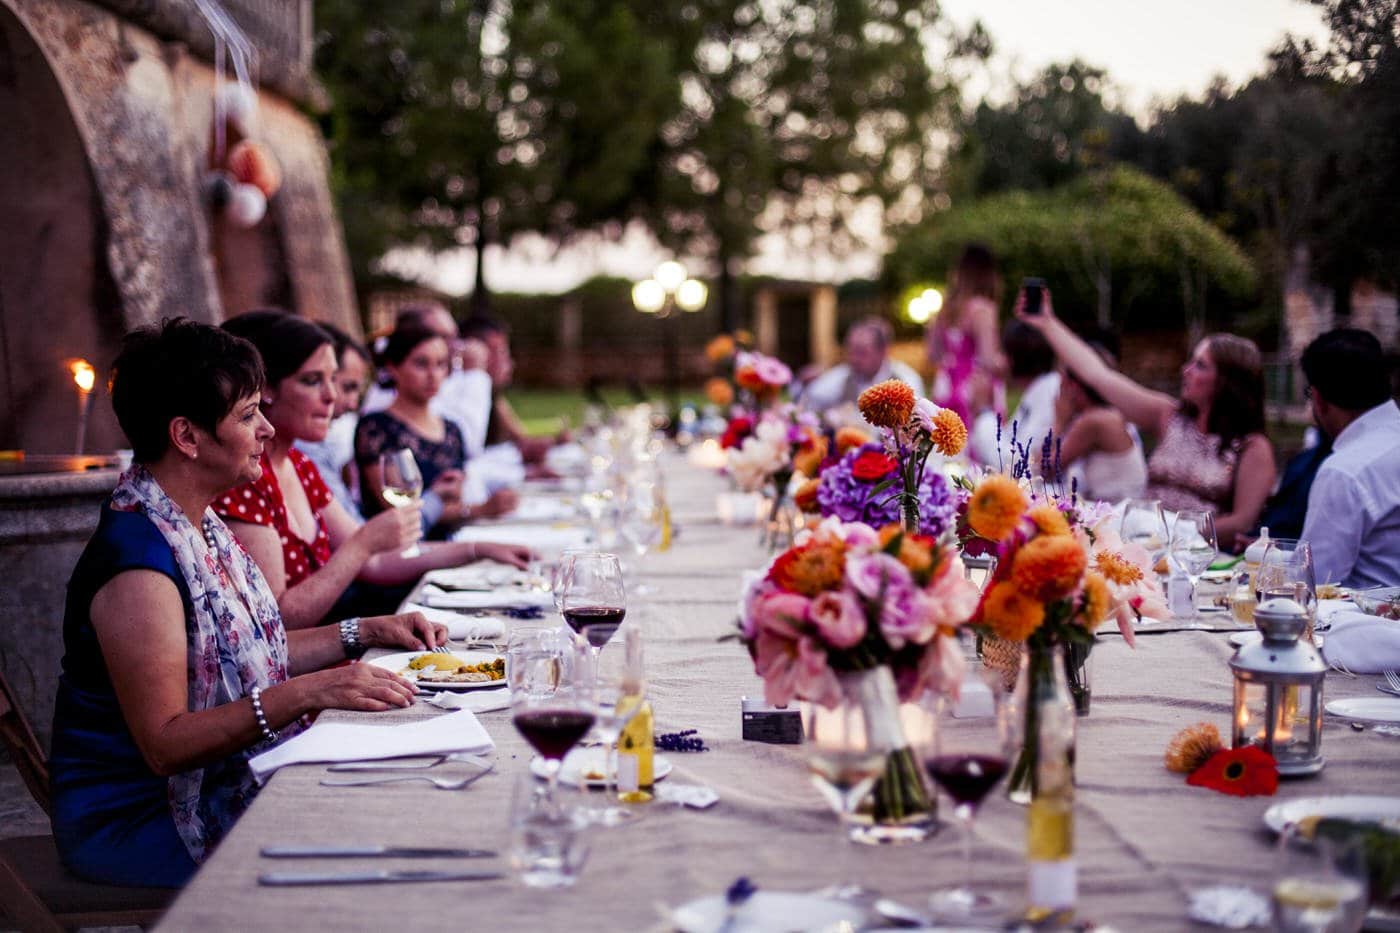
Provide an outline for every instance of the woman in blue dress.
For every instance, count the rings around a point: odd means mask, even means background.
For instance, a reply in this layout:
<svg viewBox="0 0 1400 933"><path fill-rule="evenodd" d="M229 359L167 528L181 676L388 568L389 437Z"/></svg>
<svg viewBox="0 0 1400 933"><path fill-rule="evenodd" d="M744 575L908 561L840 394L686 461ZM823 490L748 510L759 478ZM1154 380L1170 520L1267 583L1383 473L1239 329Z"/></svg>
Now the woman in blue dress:
<svg viewBox="0 0 1400 933"><path fill-rule="evenodd" d="M133 449L135 465L122 476L70 580L64 626L65 654L57 699L51 765L54 837L66 865L82 878L109 883L165 887L182 886L251 801L257 788L246 761L276 741L299 731L304 717L329 708L376 711L411 705L414 688L389 670L358 664L328 668L372 645L422 649L442 643L446 632L415 614L348 621L340 626L286 633L274 598L257 566L209 506L218 493L261 474L259 456L273 431L258 407L264 379L261 362L252 345L217 328L177 319L129 334L113 369L112 404Z"/></svg>

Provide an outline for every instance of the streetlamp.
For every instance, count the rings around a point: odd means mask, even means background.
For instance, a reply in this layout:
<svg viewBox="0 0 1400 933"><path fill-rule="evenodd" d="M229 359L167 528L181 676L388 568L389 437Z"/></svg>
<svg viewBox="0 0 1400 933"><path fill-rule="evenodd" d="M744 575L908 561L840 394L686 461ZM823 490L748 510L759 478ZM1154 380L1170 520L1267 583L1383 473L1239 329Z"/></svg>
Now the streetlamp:
<svg viewBox="0 0 1400 933"><path fill-rule="evenodd" d="M943 294L934 288L927 288L909 301L906 312L909 319L915 324L925 324L942 310L943 302Z"/></svg>
<svg viewBox="0 0 1400 933"><path fill-rule="evenodd" d="M675 415L679 410L679 367L678 338L673 311L677 308L686 312L696 312L704 307L708 298L708 289L703 282L689 277L686 268L677 261L665 261L658 266L651 277L635 283L632 289L632 301L638 311L665 321L663 335L663 360L666 388L673 424Z"/></svg>

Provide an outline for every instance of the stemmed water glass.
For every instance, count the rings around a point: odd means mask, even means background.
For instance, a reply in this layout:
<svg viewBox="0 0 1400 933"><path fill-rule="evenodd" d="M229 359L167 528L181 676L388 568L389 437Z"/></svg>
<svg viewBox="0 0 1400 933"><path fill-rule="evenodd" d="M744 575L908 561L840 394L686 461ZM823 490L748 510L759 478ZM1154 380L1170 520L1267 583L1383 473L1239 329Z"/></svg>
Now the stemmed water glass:
<svg viewBox="0 0 1400 933"><path fill-rule="evenodd" d="M410 505L421 496L423 485L422 475L412 451L405 448L381 453L379 461L381 479L382 497L389 506L396 508ZM416 542L401 552L401 557L412 558L422 554Z"/></svg>
<svg viewBox="0 0 1400 933"><path fill-rule="evenodd" d="M1132 499L1126 504L1121 525L1121 536L1124 542L1138 545L1146 551L1155 565L1166 553L1169 536L1166 521L1158 500Z"/></svg>
<svg viewBox="0 0 1400 933"><path fill-rule="evenodd" d="M1196 604L1196 595L1199 578L1216 558L1218 552L1216 535L1212 513L1205 510L1182 510L1177 513L1173 526L1170 544L1171 557L1181 571L1187 575L1191 589L1191 619L1199 619L1200 614Z"/></svg>
<svg viewBox="0 0 1400 933"><path fill-rule="evenodd" d="M655 480L640 473L633 475L617 514L620 537L630 546L635 556L633 570L638 569L641 561L652 547L659 543L663 532L661 524L657 484ZM640 596L648 595L652 589L643 583L639 582L633 585L633 592Z"/></svg>
<svg viewBox="0 0 1400 933"><path fill-rule="evenodd" d="M840 819L844 833L849 840L857 809L873 788L884 769L886 754L872 742L872 732L862 705L852 697L844 697L834 708L815 703L806 703L803 710L804 742L810 779Z"/></svg>
<svg viewBox="0 0 1400 933"><path fill-rule="evenodd" d="M1015 739L1001 678L988 670L969 674L967 682L969 689L979 682L990 690L991 710L963 718L957 716L958 703L947 695L940 695L932 701L937 708L937 726L929 753L924 762L926 771L953 801L955 816L961 825L963 869L961 885L937 890L931 895L930 905L937 920L966 921L1000 915L1003 906L996 897L973 887L972 841L974 821L979 805L1007 773Z"/></svg>
<svg viewBox="0 0 1400 933"><path fill-rule="evenodd" d="M1255 579L1255 594L1258 602L1273 598L1288 598L1296 601L1307 611L1310 629L1314 621L1317 603L1314 565L1309 543L1304 540L1278 538L1271 539L1262 557Z"/></svg>
<svg viewBox="0 0 1400 933"><path fill-rule="evenodd" d="M564 756L592 729L596 719L596 706L594 702L591 660L584 646L561 629L537 630L511 646L507 672L514 726L541 756L546 771L548 796L553 800Z"/></svg>
<svg viewBox="0 0 1400 933"><path fill-rule="evenodd" d="M617 555L603 552L582 552L574 555L564 582L560 599L560 609L567 624L576 633L584 636L596 654L611 638L626 615L626 589Z"/></svg>
<svg viewBox="0 0 1400 933"><path fill-rule="evenodd" d="M625 824L641 817L641 811L621 807L616 804L614 792L617 768L616 746L621 733L640 710L645 693L645 683L634 676L625 653L618 644L609 649L596 651L593 655L593 686L596 715L592 735L605 749L604 781L605 803L598 807L585 808L584 812L591 822L610 827Z"/></svg>

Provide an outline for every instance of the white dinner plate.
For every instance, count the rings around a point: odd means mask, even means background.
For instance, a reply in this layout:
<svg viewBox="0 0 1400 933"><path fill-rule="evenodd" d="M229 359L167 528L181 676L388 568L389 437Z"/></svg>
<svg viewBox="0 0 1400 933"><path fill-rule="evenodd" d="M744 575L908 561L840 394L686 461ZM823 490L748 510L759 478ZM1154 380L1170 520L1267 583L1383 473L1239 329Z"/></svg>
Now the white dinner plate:
<svg viewBox="0 0 1400 933"><path fill-rule="evenodd" d="M1400 723L1400 698L1374 697L1376 698L1357 698L1339 699L1326 703L1325 708L1326 712L1334 716L1358 722L1373 723Z"/></svg>
<svg viewBox="0 0 1400 933"><path fill-rule="evenodd" d="M505 679L467 683L417 682L418 671L408 669L409 662L419 656L430 652L422 651L411 651L392 654L373 659L366 663L398 673L407 679L414 682L423 690L470 690L499 688L506 683ZM501 656L488 651L453 650L447 652L469 664L476 664L491 661Z"/></svg>
<svg viewBox="0 0 1400 933"><path fill-rule="evenodd" d="M768 933L779 931L832 929L843 923L859 926L867 919L865 911L851 903L807 894L759 891L736 910L731 921L724 895L713 895L691 901L672 911L671 920L677 930L687 933Z"/></svg>
<svg viewBox="0 0 1400 933"><path fill-rule="evenodd" d="M1232 633L1229 638L1229 643L1233 646L1238 648L1247 645L1259 643L1262 639L1262 635L1256 628ZM1313 638L1314 646L1319 649L1323 648L1324 636L1316 633Z"/></svg>
<svg viewBox="0 0 1400 933"><path fill-rule="evenodd" d="M584 773L600 775L605 774L606 749L596 746L572 749L564 758L559 777L560 784L574 786L579 783L581 768ZM656 753L653 757L653 781L663 780L673 769L673 765L666 756ZM531 771L535 776L543 778L547 775L543 758L537 755L532 760L530 766ZM606 783L602 777L589 777L586 782L590 787L599 788L604 787Z"/></svg>
<svg viewBox="0 0 1400 933"><path fill-rule="evenodd" d="M1340 795L1332 796L1300 798L1271 805L1263 815L1263 822L1275 833L1281 832L1287 824L1296 824L1308 816L1344 818L1361 821L1378 822L1395 827L1400 827L1400 797L1393 797L1373 795Z"/></svg>

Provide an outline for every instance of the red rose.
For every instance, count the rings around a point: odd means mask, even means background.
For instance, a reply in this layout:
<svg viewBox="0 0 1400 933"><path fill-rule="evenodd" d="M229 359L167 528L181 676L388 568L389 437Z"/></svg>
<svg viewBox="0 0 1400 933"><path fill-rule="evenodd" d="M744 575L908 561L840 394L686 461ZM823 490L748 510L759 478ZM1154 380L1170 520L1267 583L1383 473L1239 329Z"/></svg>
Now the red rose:
<svg viewBox="0 0 1400 933"><path fill-rule="evenodd" d="M852 474L855 479L867 482L878 481L888 476L896 470L898 465L896 460L883 452L875 451L867 451L859 454L852 465Z"/></svg>
<svg viewBox="0 0 1400 933"><path fill-rule="evenodd" d="M741 416L731 420L721 438L720 443L723 449L737 448L753 431L754 424L752 418Z"/></svg>

